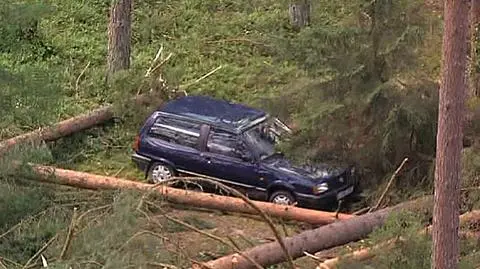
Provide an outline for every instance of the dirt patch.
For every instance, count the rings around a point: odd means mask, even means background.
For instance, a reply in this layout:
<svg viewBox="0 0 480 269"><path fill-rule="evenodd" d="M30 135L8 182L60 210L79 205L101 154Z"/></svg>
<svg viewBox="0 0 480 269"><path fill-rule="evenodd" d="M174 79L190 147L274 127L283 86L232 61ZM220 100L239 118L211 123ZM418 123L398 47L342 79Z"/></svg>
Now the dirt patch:
<svg viewBox="0 0 480 269"><path fill-rule="evenodd" d="M168 213L171 216L195 226L203 231L223 239L227 241L232 240L242 249L246 249L259 244L271 242L275 241L273 232L266 222L242 215L237 215L223 214L219 212L207 212L173 209ZM235 251L218 241L184 227L178 227L178 232L174 231L163 235L170 239L170 248L180 248L192 258L201 261L206 261L229 254ZM277 222L275 225L281 236L285 236L285 232L290 236L303 230L299 225L292 223L288 223L282 224ZM312 268L316 265L309 259L301 259L296 261L301 268ZM157 217L159 221L165 222L165 217L160 215ZM203 223L207 227L201 227ZM180 226L180 224L171 224Z"/></svg>

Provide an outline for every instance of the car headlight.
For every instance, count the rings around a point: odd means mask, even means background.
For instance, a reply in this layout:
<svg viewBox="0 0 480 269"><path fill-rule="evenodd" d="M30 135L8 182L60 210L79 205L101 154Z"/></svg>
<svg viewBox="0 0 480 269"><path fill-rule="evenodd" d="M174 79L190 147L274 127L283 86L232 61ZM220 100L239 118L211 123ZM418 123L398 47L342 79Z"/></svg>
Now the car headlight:
<svg viewBox="0 0 480 269"><path fill-rule="evenodd" d="M318 185L314 186L313 191L316 194L320 194L325 192L328 191L328 183L324 182L326 183L322 183Z"/></svg>

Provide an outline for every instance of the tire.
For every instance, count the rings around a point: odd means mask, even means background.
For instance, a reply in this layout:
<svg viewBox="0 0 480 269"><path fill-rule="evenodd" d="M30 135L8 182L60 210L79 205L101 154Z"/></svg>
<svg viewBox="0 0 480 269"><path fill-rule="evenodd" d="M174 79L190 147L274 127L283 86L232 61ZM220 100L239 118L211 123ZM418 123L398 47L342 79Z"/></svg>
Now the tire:
<svg viewBox="0 0 480 269"><path fill-rule="evenodd" d="M170 166L166 164L158 162L154 162L150 167L147 175L147 179L149 183L157 184L159 183L163 183L167 181L173 177L175 177L176 173L174 169Z"/></svg>
<svg viewBox="0 0 480 269"><path fill-rule="evenodd" d="M295 197L293 195L290 191L280 190L279 191L275 191L271 194L269 198L269 202L276 204L285 205L291 205L295 203L296 201Z"/></svg>

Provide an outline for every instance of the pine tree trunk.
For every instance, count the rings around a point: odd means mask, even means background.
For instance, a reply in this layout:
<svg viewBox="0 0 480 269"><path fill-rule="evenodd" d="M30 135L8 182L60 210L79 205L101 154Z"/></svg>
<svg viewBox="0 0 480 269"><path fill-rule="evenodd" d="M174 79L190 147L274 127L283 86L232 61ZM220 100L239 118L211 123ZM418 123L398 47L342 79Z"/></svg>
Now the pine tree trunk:
<svg viewBox="0 0 480 269"><path fill-rule="evenodd" d="M469 1L459 1L445 0L444 17L443 56L442 71L442 81L439 98L439 106L435 179L435 185L433 223L433 244L432 269L454 269L458 267L459 247L459 214L461 167L461 154L466 107L465 103L468 85L467 72L467 61L469 30Z"/></svg>
<svg viewBox="0 0 480 269"><path fill-rule="evenodd" d="M110 11L110 19L108 27L108 55L107 60L108 68L107 79L120 70L124 70L130 67L131 44L132 0L113 0Z"/></svg>
<svg viewBox="0 0 480 269"><path fill-rule="evenodd" d="M477 56L478 37L480 18L480 0L471 0L471 10L470 14L471 26L471 40L470 44L471 48L470 73L471 79L470 88L470 92L472 97L480 97L480 75L478 71L477 62L478 61Z"/></svg>

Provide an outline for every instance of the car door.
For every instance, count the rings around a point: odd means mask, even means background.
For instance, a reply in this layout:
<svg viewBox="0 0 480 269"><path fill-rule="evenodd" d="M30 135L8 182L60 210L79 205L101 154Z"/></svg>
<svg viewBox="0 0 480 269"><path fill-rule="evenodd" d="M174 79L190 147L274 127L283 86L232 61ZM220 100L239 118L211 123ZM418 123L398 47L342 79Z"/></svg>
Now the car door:
<svg viewBox="0 0 480 269"><path fill-rule="evenodd" d="M146 134L144 147L149 156L154 159L165 162L173 166L178 170L187 170L195 172L199 166L201 166L200 152L198 148L198 141L200 124L177 120L162 116L159 116Z"/></svg>
<svg viewBox="0 0 480 269"><path fill-rule="evenodd" d="M261 181L264 179L258 176L258 165L252 160L251 155L247 148L243 146L241 136L224 131L209 128L202 133L200 141L205 141L204 145L201 149L201 158L203 162L202 174L213 178L223 183L230 185L247 193L252 193L256 191L266 191L265 184Z"/></svg>

